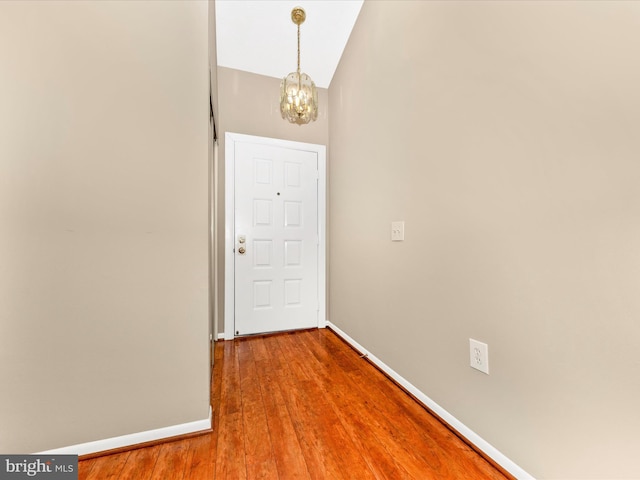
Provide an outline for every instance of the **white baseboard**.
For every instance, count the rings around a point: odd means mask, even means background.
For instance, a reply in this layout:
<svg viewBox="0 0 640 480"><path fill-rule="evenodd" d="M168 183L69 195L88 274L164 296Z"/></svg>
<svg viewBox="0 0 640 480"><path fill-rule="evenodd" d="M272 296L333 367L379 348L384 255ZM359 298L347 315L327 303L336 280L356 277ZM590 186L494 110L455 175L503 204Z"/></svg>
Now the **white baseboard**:
<svg viewBox="0 0 640 480"><path fill-rule="evenodd" d="M198 432L210 429L211 425L212 412L210 406L209 418L177 425L126 435L59 448L37 453L49 455L51 454L60 455L65 454L80 455L84 455L116 449L186 434Z"/></svg>
<svg viewBox="0 0 640 480"><path fill-rule="evenodd" d="M395 381L409 392L419 401L424 405L431 410L456 431L495 462L516 478L520 480L534 480L534 477L528 473L448 412L379 359L338 327L327 320L327 326L349 344L358 351Z"/></svg>

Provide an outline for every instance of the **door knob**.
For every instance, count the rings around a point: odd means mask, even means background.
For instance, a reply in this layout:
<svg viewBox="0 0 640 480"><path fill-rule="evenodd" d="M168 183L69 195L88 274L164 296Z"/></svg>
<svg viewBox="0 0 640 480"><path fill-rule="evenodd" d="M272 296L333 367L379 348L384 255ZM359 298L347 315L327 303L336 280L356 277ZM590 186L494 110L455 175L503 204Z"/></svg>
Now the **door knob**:
<svg viewBox="0 0 640 480"><path fill-rule="evenodd" d="M246 250L244 246L240 246L238 249L239 254L243 255L244 253L245 255Z"/></svg>

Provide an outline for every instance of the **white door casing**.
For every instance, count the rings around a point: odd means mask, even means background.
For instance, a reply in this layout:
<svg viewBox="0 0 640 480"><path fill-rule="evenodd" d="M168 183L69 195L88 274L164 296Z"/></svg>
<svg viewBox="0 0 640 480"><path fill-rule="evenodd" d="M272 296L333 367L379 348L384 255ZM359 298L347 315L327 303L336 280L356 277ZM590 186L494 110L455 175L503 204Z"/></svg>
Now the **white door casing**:
<svg viewBox="0 0 640 480"><path fill-rule="evenodd" d="M319 145L228 133L225 137L225 214L225 340L239 335L326 326L325 301L326 147Z"/></svg>

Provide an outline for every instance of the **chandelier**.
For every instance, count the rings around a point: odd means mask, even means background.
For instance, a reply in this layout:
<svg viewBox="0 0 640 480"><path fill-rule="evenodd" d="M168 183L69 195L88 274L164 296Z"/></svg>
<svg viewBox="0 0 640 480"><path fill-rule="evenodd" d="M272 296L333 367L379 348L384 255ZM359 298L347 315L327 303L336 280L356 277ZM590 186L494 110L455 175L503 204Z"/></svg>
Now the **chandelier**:
<svg viewBox="0 0 640 480"><path fill-rule="evenodd" d="M306 124L317 119L318 98L315 84L311 78L306 74L300 72L300 25L306 20L306 12L300 7L295 7L291 13L291 19L297 26L297 40L298 44L297 55L297 71L289 74L281 81L280 107L282 118L299 125Z"/></svg>

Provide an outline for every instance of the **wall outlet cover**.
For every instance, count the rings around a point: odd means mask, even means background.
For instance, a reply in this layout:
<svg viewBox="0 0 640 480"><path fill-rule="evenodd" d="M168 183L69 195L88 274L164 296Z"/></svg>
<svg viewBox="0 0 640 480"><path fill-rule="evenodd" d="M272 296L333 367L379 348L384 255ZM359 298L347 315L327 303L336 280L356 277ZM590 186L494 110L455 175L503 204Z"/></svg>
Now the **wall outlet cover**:
<svg viewBox="0 0 640 480"><path fill-rule="evenodd" d="M470 366L488 375L489 373L488 344L473 339L469 339L470 359Z"/></svg>
<svg viewBox="0 0 640 480"><path fill-rule="evenodd" d="M391 223L391 240L394 241L404 241L404 221L395 221Z"/></svg>

